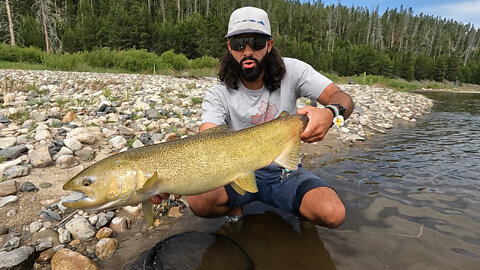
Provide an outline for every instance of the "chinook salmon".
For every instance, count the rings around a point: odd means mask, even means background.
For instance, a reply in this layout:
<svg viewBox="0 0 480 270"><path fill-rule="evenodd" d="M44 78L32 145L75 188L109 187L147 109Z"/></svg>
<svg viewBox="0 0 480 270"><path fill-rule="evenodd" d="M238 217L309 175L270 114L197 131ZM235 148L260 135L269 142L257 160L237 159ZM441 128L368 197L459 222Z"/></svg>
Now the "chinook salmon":
<svg viewBox="0 0 480 270"><path fill-rule="evenodd" d="M154 223L152 205L149 200L151 196L161 193L180 195L197 195L229 184L242 196L246 192L258 192L254 171L274 162L288 170L297 170L300 148L300 137L309 119L304 115L289 115L285 111L277 119L249 128L233 132L225 125L217 126L196 135L185 138L130 150L110 156L88 167L64 184L63 189L81 193L82 197L76 200L62 203L66 207L90 210L101 210L117 208L142 202L145 217L150 224Z"/></svg>

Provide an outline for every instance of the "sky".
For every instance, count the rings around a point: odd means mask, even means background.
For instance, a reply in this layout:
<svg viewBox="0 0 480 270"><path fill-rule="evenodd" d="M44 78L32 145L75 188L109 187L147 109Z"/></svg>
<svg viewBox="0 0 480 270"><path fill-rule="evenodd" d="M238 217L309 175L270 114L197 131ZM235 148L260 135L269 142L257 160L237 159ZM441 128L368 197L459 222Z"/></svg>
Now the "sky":
<svg viewBox="0 0 480 270"><path fill-rule="evenodd" d="M352 6L360 6L368 8L370 10L374 10L378 4L379 8L379 12L383 13L388 6L390 9L397 7L397 10L402 4L405 9L411 7L415 16L421 13L431 15L435 17L439 16L442 18L452 19L458 22L466 24L469 23L474 24L475 28L480 29L480 0L460 0L456 1L448 0L402 0L404 1L396 0L365 0L361 1L345 0L321 0L325 5L336 4L340 3L345 6L351 7Z"/></svg>

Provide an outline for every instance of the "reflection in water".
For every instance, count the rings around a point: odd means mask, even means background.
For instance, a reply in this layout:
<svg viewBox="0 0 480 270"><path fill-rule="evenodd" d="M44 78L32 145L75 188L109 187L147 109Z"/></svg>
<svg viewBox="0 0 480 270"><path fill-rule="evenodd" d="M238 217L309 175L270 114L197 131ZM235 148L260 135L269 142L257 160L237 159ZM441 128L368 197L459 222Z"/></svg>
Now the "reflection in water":
<svg viewBox="0 0 480 270"><path fill-rule="evenodd" d="M432 94L435 102L432 114L421 119L414 125L393 129L386 135L376 137L363 146L345 153L320 157L307 167L314 167L313 171L327 179L340 195L347 207L347 220L338 230L326 231L328 237L321 237L336 262L339 269L438 269L477 269L480 264L480 152L480 95Z"/></svg>
<svg viewBox="0 0 480 270"><path fill-rule="evenodd" d="M267 212L263 214L245 215L238 224L231 224L227 223L223 225L218 229L217 233L224 235L233 240L243 248L253 261L257 270L282 269L336 269L328 251L325 248L315 226L307 222L301 222L299 228L295 230L294 225L286 221L278 214L271 212Z"/></svg>
<svg viewBox="0 0 480 270"><path fill-rule="evenodd" d="M216 233L206 232L188 232L175 235L167 238L158 243L127 269L180 269L184 270L195 269L201 270L220 269L245 269L266 270L275 269L279 270L302 269L319 269L332 270L337 269L319 237L316 227L309 223L300 222L295 218L293 223L291 223L275 212L266 212L261 214L246 214L239 222L234 224L226 223L220 226ZM266 209L261 206L254 209L256 211Z"/></svg>

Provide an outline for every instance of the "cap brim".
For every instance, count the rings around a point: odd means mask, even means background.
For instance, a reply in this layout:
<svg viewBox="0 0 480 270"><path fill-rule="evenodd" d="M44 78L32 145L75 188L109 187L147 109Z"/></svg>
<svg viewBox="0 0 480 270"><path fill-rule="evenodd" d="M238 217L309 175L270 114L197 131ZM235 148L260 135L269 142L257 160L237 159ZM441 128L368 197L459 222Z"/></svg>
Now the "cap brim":
<svg viewBox="0 0 480 270"><path fill-rule="evenodd" d="M224 37L228 38L236 35L245 34L260 34L265 35L271 37L273 36L271 34L260 30L254 29L242 29L240 30L239 30L229 33Z"/></svg>

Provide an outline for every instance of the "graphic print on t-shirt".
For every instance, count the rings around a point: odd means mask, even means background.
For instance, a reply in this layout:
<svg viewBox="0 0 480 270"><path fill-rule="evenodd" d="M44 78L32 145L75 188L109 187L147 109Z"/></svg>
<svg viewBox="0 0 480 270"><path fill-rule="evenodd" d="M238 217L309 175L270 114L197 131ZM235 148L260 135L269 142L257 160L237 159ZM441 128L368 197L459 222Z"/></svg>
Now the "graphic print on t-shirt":
<svg viewBox="0 0 480 270"><path fill-rule="evenodd" d="M261 112L255 115L251 116L251 124L256 125L257 125L273 120L278 111L278 110L275 104L271 105L264 101L263 100L259 108L257 109Z"/></svg>

